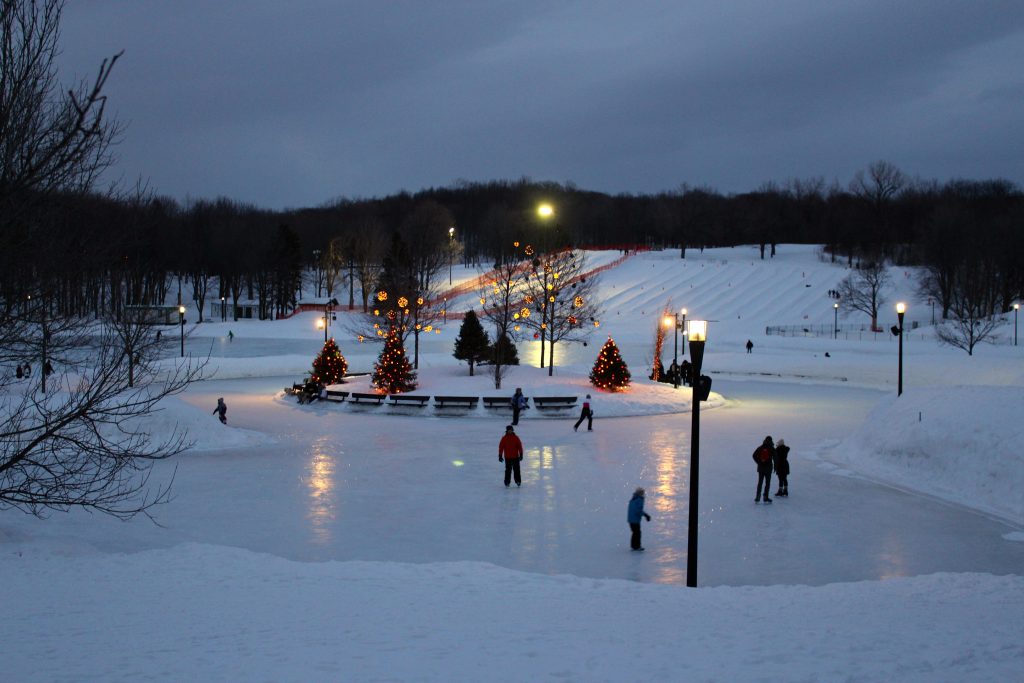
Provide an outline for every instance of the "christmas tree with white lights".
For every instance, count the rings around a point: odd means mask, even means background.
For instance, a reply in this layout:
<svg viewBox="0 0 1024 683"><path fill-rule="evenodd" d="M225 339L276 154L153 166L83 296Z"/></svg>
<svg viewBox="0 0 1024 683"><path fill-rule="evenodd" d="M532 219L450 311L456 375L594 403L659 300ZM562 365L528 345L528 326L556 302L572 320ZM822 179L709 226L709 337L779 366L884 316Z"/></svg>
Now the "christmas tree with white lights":
<svg viewBox="0 0 1024 683"><path fill-rule="evenodd" d="M402 340L396 329L392 327L387 334L384 347L375 365L372 381L372 385L382 392L389 393L402 393L416 389L416 374L407 358Z"/></svg>
<svg viewBox="0 0 1024 683"><path fill-rule="evenodd" d="M589 377L594 386L605 391L618 391L627 387L632 379L627 366L622 358L618 348L613 339L609 337L599 353Z"/></svg>
<svg viewBox="0 0 1024 683"><path fill-rule="evenodd" d="M348 366L347 362L333 338L325 342L320 353L313 362L313 371L311 375L312 381L318 384L327 385L336 384L342 382Z"/></svg>

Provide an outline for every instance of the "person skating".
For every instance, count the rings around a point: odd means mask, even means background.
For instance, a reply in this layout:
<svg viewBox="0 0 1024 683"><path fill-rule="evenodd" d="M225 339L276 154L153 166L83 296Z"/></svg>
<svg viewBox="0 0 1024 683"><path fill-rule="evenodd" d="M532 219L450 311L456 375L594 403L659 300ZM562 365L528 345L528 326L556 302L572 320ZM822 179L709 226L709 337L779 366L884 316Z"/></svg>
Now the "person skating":
<svg viewBox="0 0 1024 683"><path fill-rule="evenodd" d="M514 395L510 400L510 404L512 408L513 416L512 425L518 425L520 411L529 407L527 398L523 395L522 388L516 388Z"/></svg>
<svg viewBox="0 0 1024 683"><path fill-rule="evenodd" d="M771 436L766 436L762 444L754 451L752 456L754 461L757 465L758 479L755 502L760 502L762 497L761 494L763 485L765 503L773 502L769 496L771 476L773 467L772 463L775 450Z"/></svg>
<svg viewBox="0 0 1024 683"><path fill-rule="evenodd" d="M752 341L748 339L745 346L747 354L751 354L752 352L753 346L754 346Z"/></svg>
<svg viewBox="0 0 1024 683"><path fill-rule="evenodd" d="M16 372L15 374L17 379L20 380L24 378L24 373L22 365L19 362L16 367Z"/></svg>
<svg viewBox="0 0 1024 683"><path fill-rule="evenodd" d="M785 443L784 439L780 438L776 444L773 461L775 473L778 480L778 489L775 495L777 496L788 497L788 475L790 471L788 456L790 449Z"/></svg>
<svg viewBox="0 0 1024 683"><path fill-rule="evenodd" d="M222 424L226 424L226 416L227 408L225 403L223 397L219 398L216 406L213 412L214 413L218 414L218 417Z"/></svg>
<svg viewBox="0 0 1024 683"><path fill-rule="evenodd" d="M588 423L588 431L592 431L593 412L591 402L591 395L587 394L582 407L580 416L573 427L575 432L585 418Z"/></svg>
<svg viewBox="0 0 1024 683"><path fill-rule="evenodd" d="M518 488L521 484L521 477L520 462L523 456L523 448L522 443L514 431L513 425L508 425L504 434L499 443L498 461L505 463L504 485L508 488L513 475Z"/></svg>
<svg viewBox="0 0 1024 683"><path fill-rule="evenodd" d="M646 518L647 522L651 520L651 516L644 511L645 489L639 486L635 491L628 505L627 519L631 532L630 546L633 551L643 551L644 549L641 544L641 522L642 518Z"/></svg>

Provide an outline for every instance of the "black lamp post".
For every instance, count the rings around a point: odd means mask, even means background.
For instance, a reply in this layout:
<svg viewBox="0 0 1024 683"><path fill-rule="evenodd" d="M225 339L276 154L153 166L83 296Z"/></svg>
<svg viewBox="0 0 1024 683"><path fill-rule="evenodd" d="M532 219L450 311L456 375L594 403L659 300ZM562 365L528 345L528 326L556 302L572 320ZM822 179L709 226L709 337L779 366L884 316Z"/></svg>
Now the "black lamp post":
<svg viewBox="0 0 1024 683"><path fill-rule="evenodd" d="M455 228L453 226L448 228L449 242L449 284L452 285L453 252L453 247Z"/></svg>
<svg viewBox="0 0 1024 683"><path fill-rule="evenodd" d="M688 330L689 344L692 360L692 418L688 530L687 557L687 587L697 587L698 516L699 466L699 442L700 402L704 397L704 384L700 376L707 331L707 321L692 320Z"/></svg>
<svg viewBox="0 0 1024 683"><path fill-rule="evenodd" d="M902 395L903 385L903 338L904 326L905 304L901 302L896 304L896 308L898 319L898 326L893 326L891 329L892 334L898 337L898 396Z"/></svg>
<svg viewBox="0 0 1024 683"><path fill-rule="evenodd" d="M680 371L678 361L678 336L680 331L684 328L686 320L687 309L683 308L678 312L674 314L674 341L673 364L674 371L673 374L673 385L676 390L679 386L679 379ZM666 318L665 321L666 326L673 323L673 318ZM685 343L683 349L683 355L685 359Z"/></svg>
<svg viewBox="0 0 1024 683"><path fill-rule="evenodd" d="M1018 338L1018 321L1019 303L1015 303L1013 306L1014 310L1014 320L1015 318L1014 327L1014 346L1017 346Z"/></svg>
<svg viewBox="0 0 1024 683"><path fill-rule="evenodd" d="M838 314L839 304L835 302L833 306L834 308L834 339L837 339L837 332Z"/></svg>
<svg viewBox="0 0 1024 683"><path fill-rule="evenodd" d="M226 321L226 300L224 296L221 297L222 311L222 322Z"/></svg>
<svg viewBox="0 0 1024 683"><path fill-rule="evenodd" d="M180 341L181 357L184 358L184 335L185 313L186 309L183 305L179 305L178 309L180 322Z"/></svg>

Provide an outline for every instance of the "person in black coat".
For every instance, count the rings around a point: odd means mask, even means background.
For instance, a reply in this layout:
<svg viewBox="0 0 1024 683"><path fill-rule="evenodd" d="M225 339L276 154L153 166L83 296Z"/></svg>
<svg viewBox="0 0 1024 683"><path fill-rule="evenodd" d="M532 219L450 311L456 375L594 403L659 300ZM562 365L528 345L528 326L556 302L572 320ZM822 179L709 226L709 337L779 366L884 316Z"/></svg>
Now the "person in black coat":
<svg viewBox="0 0 1024 683"><path fill-rule="evenodd" d="M790 448L785 444L784 439L780 438L775 447L775 452L773 460L774 468L778 481L778 489L775 495L777 496L788 497L788 475L790 471L790 467L788 461L788 455Z"/></svg>
<svg viewBox="0 0 1024 683"><path fill-rule="evenodd" d="M764 493L764 503L771 503L772 501L769 496L771 476L773 469L773 460L775 449L771 436L766 436L763 442L753 453L752 457L757 466L758 479L755 502L761 502L762 484Z"/></svg>

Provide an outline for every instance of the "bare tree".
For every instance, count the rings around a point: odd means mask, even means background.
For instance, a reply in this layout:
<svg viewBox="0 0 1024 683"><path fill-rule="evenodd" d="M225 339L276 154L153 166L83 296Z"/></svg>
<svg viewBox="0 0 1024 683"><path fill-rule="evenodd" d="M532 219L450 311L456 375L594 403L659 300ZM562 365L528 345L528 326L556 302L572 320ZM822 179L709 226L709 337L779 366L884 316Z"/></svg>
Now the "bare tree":
<svg viewBox="0 0 1024 683"><path fill-rule="evenodd" d="M993 313L998 298L997 281L992 264L974 254L956 269L951 290L949 315L936 329L936 336L943 343L964 350L971 356L976 345L983 342L993 342L1000 320Z"/></svg>
<svg viewBox="0 0 1024 683"><path fill-rule="evenodd" d="M872 330L878 331L878 310L885 301L885 295L891 279L885 266L880 263L871 263L855 270L838 285L838 289L843 308L847 310L854 310L862 312L870 316L871 320Z"/></svg>
<svg viewBox="0 0 1024 683"><path fill-rule="evenodd" d="M507 251L502 249L502 256L493 270L488 273L490 277L480 298L483 309L483 317L494 326L496 339L493 369L493 373L496 389L501 389L501 383L508 366L502 352L502 345L496 343L504 337L511 341L517 337L522 325L527 322L531 314L531 307L526 300L528 296L527 287L531 269L519 242L513 242Z"/></svg>

